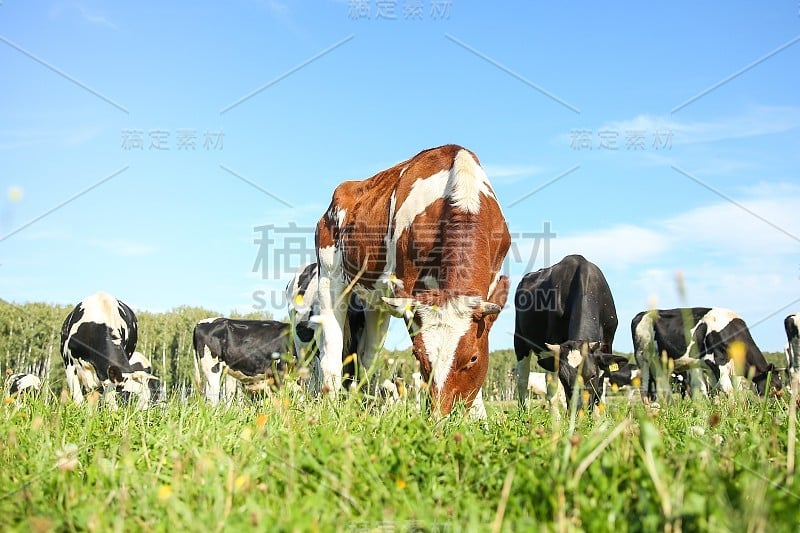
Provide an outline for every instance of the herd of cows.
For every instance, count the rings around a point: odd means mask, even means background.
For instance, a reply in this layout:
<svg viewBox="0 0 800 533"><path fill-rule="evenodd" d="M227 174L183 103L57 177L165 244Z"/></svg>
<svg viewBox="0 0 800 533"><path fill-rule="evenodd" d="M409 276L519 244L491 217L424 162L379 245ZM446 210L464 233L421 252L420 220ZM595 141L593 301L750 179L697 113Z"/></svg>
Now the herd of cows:
<svg viewBox="0 0 800 533"><path fill-rule="evenodd" d="M316 227L317 262L299 269L287 287L290 322L210 318L195 325L193 343L198 371L203 373L205 398L212 403L231 400L238 385L253 392L283 386L291 366L302 360L302 387L312 395L336 394L365 375L382 346L391 316L404 318L420 370L415 376L418 389L425 389L435 412L445 416L460 401L477 417L486 417L482 389L489 365L488 335L507 299L511 283L499 270L510 245L510 236L498 200L475 154L459 146L448 145L427 150L366 180L344 182L334 190L332 201ZM687 394L728 393L747 382L761 395L784 388L782 372L766 361L739 315L722 308L694 308L644 311L630 323L636 363L611 352L618 319L610 287L599 268L579 255L570 255L551 267L524 275L514 296L518 396L524 406L529 392L546 389L546 374L531 373L532 354L540 366L557 378L548 396L563 403L573 402L590 407L601 400L606 384L629 385L638 381L642 398L648 402L671 391L670 379L680 379ZM136 350L138 333L135 313L123 302L101 291L82 300L66 318L61 331L61 350L71 399L80 404L88 392L100 392L107 403L132 402L146 408L159 388L148 359ZM793 379L800 373L800 313L786 317L787 365ZM10 394L42 385L36 376L17 374L7 380Z"/></svg>

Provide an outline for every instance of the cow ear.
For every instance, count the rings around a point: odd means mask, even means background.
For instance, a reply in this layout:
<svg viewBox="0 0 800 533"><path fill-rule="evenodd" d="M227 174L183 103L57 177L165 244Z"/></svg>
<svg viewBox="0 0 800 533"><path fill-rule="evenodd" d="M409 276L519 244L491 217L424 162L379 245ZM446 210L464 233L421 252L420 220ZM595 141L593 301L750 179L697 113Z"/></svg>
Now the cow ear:
<svg viewBox="0 0 800 533"><path fill-rule="evenodd" d="M510 288L509 276L503 275L498 278L498 280L492 292L488 297L488 301L497 305L501 309L505 306Z"/></svg>
<svg viewBox="0 0 800 533"><path fill-rule="evenodd" d="M386 297L382 297L382 300L386 303L389 308L390 313L397 317L404 317L410 320L413 316L415 307L419 306L419 302L411 298Z"/></svg>
<svg viewBox="0 0 800 533"><path fill-rule="evenodd" d="M627 357L618 355L603 353L596 359L597 363L604 371L615 372L624 371L629 366L633 368L628 361Z"/></svg>
<svg viewBox="0 0 800 533"><path fill-rule="evenodd" d="M547 357L538 359L538 365L545 370L551 372L556 372L556 358L552 356Z"/></svg>
<svg viewBox="0 0 800 533"><path fill-rule="evenodd" d="M545 343L545 346L547 350L553 353L557 356L560 355L561 347L557 344L553 344Z"/></svg>

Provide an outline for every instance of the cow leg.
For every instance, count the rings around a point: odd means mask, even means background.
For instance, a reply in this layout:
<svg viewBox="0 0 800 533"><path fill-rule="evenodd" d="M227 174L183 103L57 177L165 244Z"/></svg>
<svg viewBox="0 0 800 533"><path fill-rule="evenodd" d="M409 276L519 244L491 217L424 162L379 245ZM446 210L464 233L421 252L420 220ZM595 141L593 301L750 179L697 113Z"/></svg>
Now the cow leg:
<svg viewBox="0 0 800 533"><path fill-rule="evenodd" d="M528 395L528 385L530 373L531 356L530 353L517 362L517 383L518 395L521 408L525 408Z"/></svg>
<svg viewBox="0 0 800 533"><path fill-rule="evenodd" d="M650 366L650 362L644 353L637 350L635 353L635 359L640 371L640 378L639 389L641 398L643 402L648 403L651 399L650 383L651 377Z"/></svg>
<svg viewBox="0 0 800 533"><path fill-rule="evenodd" d="M673 366L670 364L670 360L664 356L658 359L657 363L650 370L654 376L650 379L653 379L655 384L655 398L660 402L668 402L672 400L672 391L671 378Z"/></svg>
<svg viewBox="0 0 800 533"><path fill-rule="evenodd" d="M341 272L341 259L339 253L333 245L318 249L319 263L318 293L319 297L319 318L322 341L319 346L323 388L336 395L341 387L342 377L343 327L347 312L347 303L342 296L345 288Z"/></svg>
<svg viewBox="0 0 800 533"><path fill-rule="evenodd" d="M67 385L74 402L78 404L82 403L84 401L84 397L78 374L78 368L73 364L66 364L66 377Z"/></svg>
<svg viewBox="0 0 800 533"><path fill-rule="evenodd" d="M650 387L651 373L651 362L655 362L656 358L655 341L655 327L652 316L648 313L643 313L639 319L638 323L634 322L632 334L634 347L634 354L637 365L640 369L640 385L639 387L642 401L646 403L655 398L651 395Z"/></svg>
<svg viewBox="0 0 800 533"><path fill-rule="evenodd" d="M202 355L199 362L203 373L206 379L204 390L206 400L214 407L218 404L220 397L220 392L221 376L223 368L223 363L218 359L214 357L208 347L204 346Z"/></svg>
<svg viewBox="0 0 800 533"><path fill-rule="evenodd" d="M360 359L359 364L364 370L364 375L368 377L370 375L369 371L378 352L382 347L385 341L388 329L390 316L387 312L379 309L367 309L365 312L365 324L363 337L358 347L362 348L359 355Z"/></svg>
<svg viewBox="0 0 800 533"><path fill-rule="evenodd" d="M708 386L707 388L704 374L701 368L697 367L689 368L689 376L690 392L692 399L696 399L706 397L708 396Z"/></svg>
<svg viewBox="0 0 800 533"><path fill-rule="evenodd" d="M734 371L734 361L731 360L727 363L719 366L720 377L716 385L727 395L731 395L734 389L732 381L732 375Z"/></svg>
<svg viewBox="0 0 800 533"><path fill-rule="evenodd" d="M238 389L238 381L234 378L226 373L224 385L223 390L223 395L224 401L227 406L230 406L233 402L237 395Z"/></svg>

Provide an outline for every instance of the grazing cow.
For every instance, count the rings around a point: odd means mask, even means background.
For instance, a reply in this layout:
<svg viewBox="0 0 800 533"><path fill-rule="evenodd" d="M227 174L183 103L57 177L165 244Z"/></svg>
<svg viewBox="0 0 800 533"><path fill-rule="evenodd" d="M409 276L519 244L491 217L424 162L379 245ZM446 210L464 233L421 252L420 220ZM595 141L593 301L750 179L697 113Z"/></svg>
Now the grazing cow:
<svg viewBox="0 0 800 533"><path fill-rule="evenodd" d="M10 398L16 396L34 392L38 392L41 388L41 379L37 376L33 374L19 373L8 376L5 386Z"/></svg>
<svg viewBox="0 0 800 533"><path fill-rule="evenodd" d="M631 326L635 356L642 373L641 392L642 398L654 400L658 394L664 394L663 387L656 387L658 381L651 378L651 373L660 369L662 355L669 359L675 372L689 371L688 382L692 390L707 394L707 387L700 370L710 377L712 387L718 387L727 394L734 390L732 377L739 373L750 378L759 395L767 394L767 381L776 390L782 389L782 381L774 366L768 363L753 340L745 323L736 313L728 309L696 307L641 312L634 317Z"/></svg>
<svg viewBox="0 0 800 533"><path fill-rule="evenodd" d="M318 268L315 262L299 268L286 287L286 295L288 304L290 323L296 325L306 325L319 315ZM364 334L365 316L363 302L354 293L350 293L350 299L344 327L343 374L343 387L347 390L356 383L359 375L357 362L360 354L364 353ZM316 369L310 377L319 377L319 353L315 344L303 341L295 330L293 337L295 352L301 360ZM310 380L311 388L314 394L318 393L321 385L318 380Z"/></svg>
<svg viewBox="0 0 800 533"><path fill-rule="evenodd" d="M229 403L233 398L237 382L241 382L248 391L269 391L274 386L280 386L287 368L287 355L293 360L293 348L291 328L290 324L271 320L264 321L231 319L221 317L200 321L195 327L193 334L193 343L196 359L206 379L205 390L205 397L213 405L217 405L219 401L221 380L224 370L227 376L225 401ZM309 327L297 326L298 335L308 343L314 333Z"/></svg>
<svg viewBox="0 0 800 533"><path fill-rule="evenodd" d="M543 372L530 372L528 375L528 381L527 388L528 392L536 396L547 397L551 396L548 392L548 379L551 379L552 374ZM551 401L557 401L561 408L565 409L567 405L565 392L560 380L555 380L556 393L552 396Z"/></svg>
<svg viewBox="0 0 800 533"><path fill-rule="evenodd" d="M127 404L131 402L132 397L136 398L136 406L140 409L146 409L149 405L157 400L159 395L159 390L158 379L153 375L150 360L140 352L135 351L132 355L129 361L131 369L131 379L125 380L123 384L117 385L117 391L123 403Z"/></svg>
<svg viewBox="0 0 800 533"><path fill-rule="evenodd" d="M606 403L606 396L609 388L615 391L622 391L629 390L627 397L628 402L636 391L631 388L634 379L639 378L639 369L632 365L623 365L621 372L612 366L613 372L607 372L603 371L601 379L602 387L599 399L599 403ZM530 372L528 380L528 392L536 396L548 397L547 383L553 374L542 372ZM557 401L561 408L565 409L567 405L566 400L566 394L560 380L555 379L556 393L550 401Z"/></svg>
<svg viewBox="0 0 800 533"><path fill-rule="evenodd" d="M78 403L84 402L84 393L103 389L106 400L113 404L117 385L124 385L128 379L142 379L142 374L134 375L129 360L135 349L137 341L137 322L135 314L125 303L104 292L99 292L82 300L66 318L61 328L61 352L66 372L67 385L74 401Z"/></svg>
<svg viewBox="0 0 800 533"><path fill-rule="evenodd" d="M611 372L603 372L602 377L602 391L600 400L601 404L606 402L606 395L609 388L616 392L627 392L626 396L628 401L632 400L633 395L638 392L638 388L633 387L635 382L640 379L641 375L640 369L635 364L628 364L616 367L611 364Z"/></svg>
<svg viewBox="0 0 800 533"><path fill-rule="evenodd" d="M541 366L547 370L557 372L567 397L571 401L579 370L584 385L590 392L590 405L594 405L600 396L601 373L613 374L627 369L627 360L610 354L618 321L613 297L604 276L598 267L579 255L568 255L555 265L525 275L518 285L515 296L516 315L514 344L517 360L517 386L520 404L524 406L528 393L528 377L530 373L531 352L535 353ZM539 358L543 351L552 351L558 358Z"/></svg>
<svg viewBox="0 0 800 533"><path fill-rule="evenodd" d="M368 369L387 335L389 313L405 318L423 378L431 384L429 391L438 415L448 415L457 401L463 401L476 417L486 416L481 391L488 368L488 334L507 298L508 278L500 275L500 267L510 245L510 237L500 206L476 155L454 144L424 151L368 179L341 183L336 189L329 207L318 223L316 234L321 334L320 355L323 389L338 391L342 378L343 333L348 305L342 296L351 288L365 303L364 352L360 359Z"/></svg>
<svg viewBox="0 0 800 533"><path fill-rule="evenodd" d="M792 391L796 394L800 385L800 313L796 313L786 317L784 324L788 342L786 351L787 357L787 365L792 386Z"/></svg>

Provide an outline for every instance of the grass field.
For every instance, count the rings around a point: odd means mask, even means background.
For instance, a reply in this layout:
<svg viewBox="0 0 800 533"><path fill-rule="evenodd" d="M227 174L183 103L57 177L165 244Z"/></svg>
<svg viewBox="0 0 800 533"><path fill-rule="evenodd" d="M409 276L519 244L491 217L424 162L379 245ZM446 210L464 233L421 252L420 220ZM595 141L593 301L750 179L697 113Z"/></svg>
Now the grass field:
<svg viewBox="0 0 800 533"><path fill-rule="evenodd" d="M593 415L574 414L555 424L541 403L521 413L515 404L489 404L489 420L482 424L457 415L437 422L417 413L412 404L366 405L360 399L303 401L284 394L227 408L210 408L201 402L173 400L146 412L67 403L50 393L3 404L0 419L0 526L1 530L132 531L142 530L211 531L219 530L304 531L536 531L540 530L635 531L797 531L800 478L787 474L788 402L743 394L737 401L677 401L654 412L615 400Z"/></svg>

